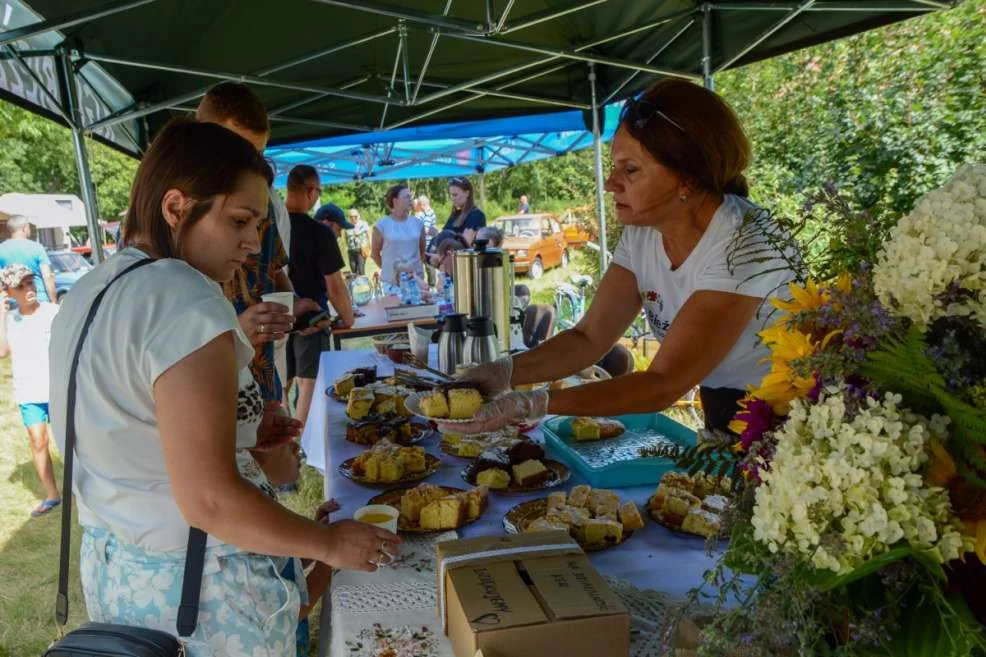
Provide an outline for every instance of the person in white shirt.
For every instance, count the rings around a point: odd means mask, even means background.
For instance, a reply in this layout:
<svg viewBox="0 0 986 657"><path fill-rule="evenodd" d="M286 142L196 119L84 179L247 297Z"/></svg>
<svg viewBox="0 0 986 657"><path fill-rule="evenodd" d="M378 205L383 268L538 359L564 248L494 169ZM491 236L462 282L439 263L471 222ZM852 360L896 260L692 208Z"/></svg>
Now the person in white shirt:
<svg viewBox="0 0 986 657"><path fill-rule="evenodd" d="M405 272L420 278L424 277L423 266L426 242L423 225L420 219L410 215L412 200L411 193L406 185L397 185L390 188L384 198L390 214L377 221L372 230L371 257L380 269L381 280L386 284L393 286L399 283L399 274Z"/></svg>
<svg viewBox="0 0 986 657"><path fill-rule="evenodd" d="M83 530L80 569L89 620L147 627L174 633L190 525L208 533L198 626L185 645L187 657L233 654L257 654L293 657L299 610L304 592L303 572L288 580L280 575L292 557L311 559L338 568L371 571L394 556L399 539L392 533L350 519L324 525L289 512L264 492L270 485L248 450L262 444L270 446L295 436L302 423L277 414L277 402L266 404L249 368L255 352L219 284L231 279L259 246L258 224L267 217L271 171L260 152L235 133L216 124L177 119L162 128L141 161L133 184L122 251L75 284L54 322L51 343L51 417L56 442L64 448L69 369L85 318L98 294L107 291L81 351L77 373L74 489ZM150 257L155 262L131 272L108 288L109 281L132 264Z"/></svg>
<svg viewBox="0 0 986 657"><path fill-rule="evenodd" d="M45 490L45 498L31 513L32 517L43 516L59 505L61 500L55 480L49 449L49 382L48 351L52 322L58 311L58 306L52 303L39 301L34 273L24 265L14 264L0 269L0 284L4 293L17 303L17 310L8 310L6 298L0 299L0 357L11 356L15 403L19 406L23 422L29 436L35 470Z"/></svg>
<svg viewBox="0 0 986 657"><path fill-rule="evenodd" d="M482 433L507 424L537 419L548 413L585 416L604 416L661 411L699 384L707 427L726 431L747 386L758 383L767 370L767 348L757 339L770 311L766 300L781 290L794 274L787 265L797 255L764 250L756 262L731 262L730 251L740 238L744 218L760 210L745 198L748 190L743 173L750 159L750 145L732 109L717 94L681 79L666 79L655 84L638 99L627 103L612 145L612 168L605 189L613 194L618 219L625 227L611 263L585 316L573 329L561 333L528 352L474 368L463 375L488 395L522 384L556 380L577 372L597 361L612 347L643 308L661 347L647 370L611 380L558 391L508 392L482 408L472 425L456 425L457 433Z"/></svg>
<svg viewBox="0 0 986 657"><path fill-rule="evenodd" d="M432 207L428 195L422 194L417 197L416 202L415 215L421 220L425 230L425 235L428 240L438 234L436 213Z"/></svg>

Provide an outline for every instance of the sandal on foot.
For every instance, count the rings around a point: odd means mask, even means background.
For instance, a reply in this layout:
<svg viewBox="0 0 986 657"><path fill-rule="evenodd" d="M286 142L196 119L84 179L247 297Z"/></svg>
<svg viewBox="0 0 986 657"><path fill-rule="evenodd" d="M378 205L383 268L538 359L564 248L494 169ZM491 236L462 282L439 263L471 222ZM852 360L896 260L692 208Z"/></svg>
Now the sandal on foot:
<svg viewBox="0 0 986 657"><path fill-rule="evenodd" d="M48 513L56 507L60 505L61 501L60 499L45 499L40 505L31 512L31 516L36 518L44 515Z"/></svg>

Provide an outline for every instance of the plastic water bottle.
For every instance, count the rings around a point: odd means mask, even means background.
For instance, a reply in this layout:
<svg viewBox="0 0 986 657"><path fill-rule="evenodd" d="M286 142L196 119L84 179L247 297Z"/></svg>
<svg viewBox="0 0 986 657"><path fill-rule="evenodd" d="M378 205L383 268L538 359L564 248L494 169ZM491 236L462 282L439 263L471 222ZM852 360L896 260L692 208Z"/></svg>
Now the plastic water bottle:
<svg viewBox="0 0 986 657"><path fill-rule="evenodd" d="M443 292L444 300L446 304L453 304L454 301L453 296L453 283L451 277L446 275L443 282Z"/></svg>
<svg viewBox="0 0 986 657"><path fill-rule="evenodd" d="M408 274L405 272L401 272L399 276L399 291L401 304L410 304L410 282Z"/></svg>
<svg viewBox="0 0 986 657"><path fill-rule="evenodd" d="M409 301L411 305L419 305L421 302L421 294L417 279L417 278L409 275Z"/></svg>

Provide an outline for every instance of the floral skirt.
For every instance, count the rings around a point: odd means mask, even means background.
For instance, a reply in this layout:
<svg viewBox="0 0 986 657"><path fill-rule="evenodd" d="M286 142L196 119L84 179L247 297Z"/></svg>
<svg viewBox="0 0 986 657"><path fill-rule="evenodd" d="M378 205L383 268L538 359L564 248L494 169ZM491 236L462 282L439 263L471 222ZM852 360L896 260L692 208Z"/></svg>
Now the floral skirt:
<svg viewBox="0 0 986 657"><path fill-rule="evenodd" d="M187 657L296 657L295 637L302 592L296 582L280 576L288 560L242 552L232 546L224 545L206 550L197 629L185 640ZM149 552L120 540L106 530L86 527L83 536L81 550L81 581L90 620L152 628L176 634L177 612L180 602L186 552L164 553Z"/></svg>

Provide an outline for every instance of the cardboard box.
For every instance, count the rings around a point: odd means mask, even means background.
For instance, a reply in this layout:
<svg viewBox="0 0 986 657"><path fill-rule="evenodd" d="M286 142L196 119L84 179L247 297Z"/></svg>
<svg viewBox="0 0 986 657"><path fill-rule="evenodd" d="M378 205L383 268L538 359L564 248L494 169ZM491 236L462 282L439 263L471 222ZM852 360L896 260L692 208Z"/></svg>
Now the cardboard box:
<svg viewBox="0 0 986 657"><path fill-rule="evenodd" d="M486 657L544 657L548 655L563 655L567 657L625 657L629 654L630 615L573 539L564 531L500 536L490 536L439 543L437 547L439 615L457 657L474 657L479 650Z"/></svg>

